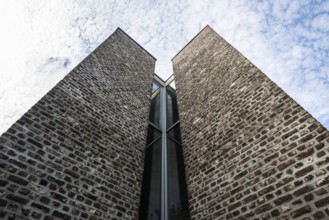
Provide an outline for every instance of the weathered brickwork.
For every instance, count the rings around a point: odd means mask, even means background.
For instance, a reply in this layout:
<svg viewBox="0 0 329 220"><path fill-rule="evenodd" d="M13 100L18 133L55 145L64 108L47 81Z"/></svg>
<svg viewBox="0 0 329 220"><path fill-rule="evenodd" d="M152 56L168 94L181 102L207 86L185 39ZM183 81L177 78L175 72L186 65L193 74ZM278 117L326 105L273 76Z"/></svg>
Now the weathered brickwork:
<svg viewBox="0 0 329 220"><path fill-rule="evenodd" d="M119 29L71 72L35 105L5 133L0 138L0 219L137 219L143 167L144 153L151 85L154 69L155 59L144 50L123 32Z"/></svg>
<svg viewBox="0 0 329 220"><path fill-rule="evenodd" d="M182 133L182 137L191 215L193 219L329 219L329 135L326 129L250 62L211 29L207 27L184 48L173 60Z"/></svg>

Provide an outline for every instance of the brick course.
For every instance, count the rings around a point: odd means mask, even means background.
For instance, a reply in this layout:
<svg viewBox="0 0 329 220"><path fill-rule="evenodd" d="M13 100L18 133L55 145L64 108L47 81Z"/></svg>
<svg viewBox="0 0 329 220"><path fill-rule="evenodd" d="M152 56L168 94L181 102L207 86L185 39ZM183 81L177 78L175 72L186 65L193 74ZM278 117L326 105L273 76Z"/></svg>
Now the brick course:
<svg viewBox="0 0 329 220"><path fill-rule="evenodd" d="M0 137L0 219L137 219L142 176L147 124L150 101L150 91L154 71L155 59L123 32L119 28L100 46L61 81Z"/></svg>
<svg viewBox="0 0 329 220"><path fill-rule="evenodd" d="M249 218L262 219L276 219L329 218L328 204L329 166L329 133L324 127L257 68L209 27L207 26L180 52L173 59L173 64L176 84L186 170L186 174L191 214L192 219L245 219Z"/></svg>

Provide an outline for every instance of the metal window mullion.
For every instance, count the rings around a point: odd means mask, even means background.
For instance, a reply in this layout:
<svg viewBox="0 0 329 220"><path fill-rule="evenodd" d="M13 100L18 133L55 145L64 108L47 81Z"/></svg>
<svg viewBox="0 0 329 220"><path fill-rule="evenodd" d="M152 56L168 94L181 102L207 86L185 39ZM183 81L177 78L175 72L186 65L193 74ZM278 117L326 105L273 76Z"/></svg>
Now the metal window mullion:
<svg viewBox="0 0 329 220"><path fill-rule="evenodd" d="M178 121L174 123L171 127L167 129L167 133L168 132L172 129L178 124L179 124L179 119Z"/></svg>
<svg viewBox="0 0 329 220"><path fill-rule="evenodd" d="M161 128L160 128L156 125L150 121L148 122L151 127L155 129L161 133L162 132Z"/></svg>
<svg viewBox="0 0 329 220"><path fill-rule="evenodd" d="M166 98L167 94L166 88L161 88L160 91L160 125L162 132L162 141L161 172L161 220L168 220L168 187L167 158L167 132L166 134L167 126L167 121L166 102Z"/></svg>
<svg viewBox="0 0 329 220"><path fill-rule="evenodd" d="M165 82L165 86L168 86L173 80L174 82L174 74L172 74Z"/></svg>
<svg viewBox="0 0 329 220"><path fill-rule="evenodd" d="M151 142L149 142L151 143L147 145L145 149L149 148L150 147L161 138L161 135L155 139Z"/></svg>
<svg viewBox="0 0 329 220"><path fill-rule="evenodd" d="M169 139L174 142L180 146L181 146L181 143L173 138L169 136L168 135L168 139Z"/></svg>

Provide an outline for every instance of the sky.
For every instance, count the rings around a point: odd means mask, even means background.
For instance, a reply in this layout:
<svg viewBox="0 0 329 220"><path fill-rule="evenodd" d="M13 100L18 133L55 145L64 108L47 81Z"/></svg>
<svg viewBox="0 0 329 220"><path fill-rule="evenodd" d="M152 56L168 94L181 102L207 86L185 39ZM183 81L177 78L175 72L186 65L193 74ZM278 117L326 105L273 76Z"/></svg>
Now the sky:
<svg viewBox="0 0 329 220"><path fill-rule="evenodd" d="M172 74L171 58L208 24L252 62L327 128L329 127L329 0L164 0L160 1L152 0L135 1L119 0L16 0L2 0L0 4L0 25L1 29L0 44L0 134L4 132L80 62L119 27L134 39L157 59L155 72L164 79Z"/></svg>

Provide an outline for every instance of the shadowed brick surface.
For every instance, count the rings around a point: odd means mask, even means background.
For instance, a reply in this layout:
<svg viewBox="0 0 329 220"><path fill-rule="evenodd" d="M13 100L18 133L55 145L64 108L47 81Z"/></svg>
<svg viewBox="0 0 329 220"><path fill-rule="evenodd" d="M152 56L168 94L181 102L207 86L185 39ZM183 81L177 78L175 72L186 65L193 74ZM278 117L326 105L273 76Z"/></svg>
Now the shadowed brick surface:
<svg viewBox="0 0 329 220"><path fill-rule="evenodd" d="M154 58L146 52L123 32L119 29L61 81L6 132L0 138L0 219L137 219L140 193L149 103L149 98L155 62Z"/></svg>
<svg viewBox="0 0 329 220"><path fill-rule="evenodd" d="M329 196L328 192L329 178L329 135L326 129L251 63L210 28L206 28L184 48L173 60L174 71L176 84L186 170L186 174L191 214L193 219L300 219L310 217L306 219L329 219Z"/></svg>

